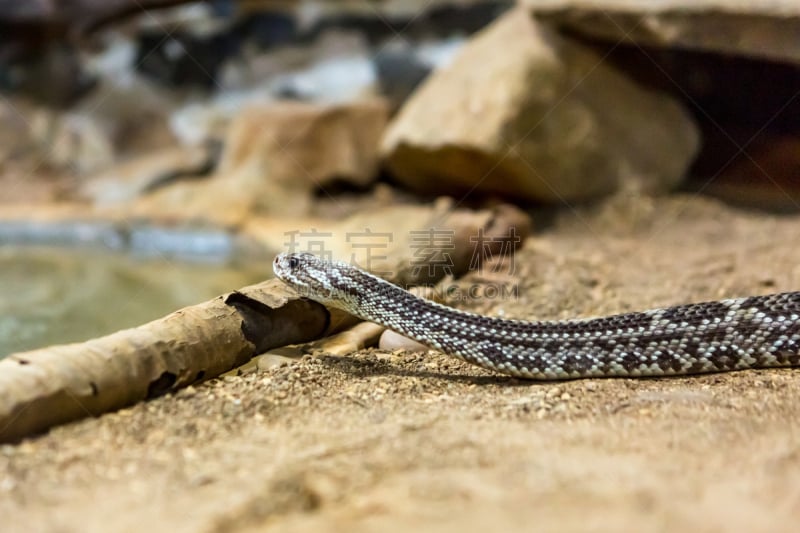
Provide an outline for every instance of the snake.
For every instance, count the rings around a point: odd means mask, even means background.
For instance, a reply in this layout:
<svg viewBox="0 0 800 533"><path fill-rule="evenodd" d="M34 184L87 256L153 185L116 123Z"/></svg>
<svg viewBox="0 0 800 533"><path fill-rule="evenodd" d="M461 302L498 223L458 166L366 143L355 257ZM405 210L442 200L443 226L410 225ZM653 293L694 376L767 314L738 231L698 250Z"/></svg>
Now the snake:
<svg viewBox="0 0 800 533"><path fill-rule="evenodd" d="M511 376L536 380L561 380L581 378L678 376L761 368L800 366L800 291L686 304L602 317L544 321L528 321L486 316L453 308L421 298L382 278L343 261L329 261L308 253L280 253L272 263L275 275L301 296L378 324L430 347L478 366Z"/></svg>

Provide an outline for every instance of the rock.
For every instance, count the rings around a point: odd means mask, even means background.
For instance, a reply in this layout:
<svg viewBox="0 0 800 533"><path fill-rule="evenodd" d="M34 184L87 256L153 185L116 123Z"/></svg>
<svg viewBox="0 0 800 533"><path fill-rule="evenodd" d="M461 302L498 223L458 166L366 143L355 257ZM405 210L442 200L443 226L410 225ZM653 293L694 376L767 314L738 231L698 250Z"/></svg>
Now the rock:
<svg viewBox="0 0 800 533"><path fill-rule="evenodd" d="M241 112L231 125L219 169L219 174L227 174L248 170L271 173L271 180L310 181L315 185L325 185L333 179L347 179L364 186L373 179L377 163L375 138L381 134L386 122L385 104L377 99L345 105L332 106L295 102L283 102L262 106L253 106Z"/></svg>
<svg viewBox="0 0 800 533"><path fill-rule="evenodd" d="M646 2L634 0L524 0L539 19L587 36L608 41L617 44L621 42L634 42L642 46L672 47L719 52L800 64L800 4L794 0L751 0L746 2L729 0L653 0Z"/></svg>
<svg viewBox="0 0 800 533"><path fill-rule="evenodd" d="M524 9L515 9L475 36L448 67L438 70L428 78L400 111L383 138L381 149L387 166L400 182L419 191L463 194L478 191L498 194L524 201L562 202L588 198L614 191L623 186L652 192L667 190L680 182L698 147L698 132L685 110L670 97L644 89L607 64L593 50L558 35L555 31L537 24Z"/></svg>
<svg viewBox="0 0 800 533"><path fill-rule="evenodd" d="M68 112L56 114L46 109L40 109L31 119L31 132L38 142L49 164L58 169L69 169L78 175L90 174L113 164L115 156L115 148L109 122L88 114L77 112Z"/></svg>
<svg viewBox="0 0 800 533"><path fill-rule="evenodd" d="M108 168L122 157L129 157L175 144L175 138L168 128L166 116L177 98L167 92L149 85L138 78L100 78L97 89L87 95L67 112L56 113L41 106L29 119L31 136L43 152L42 158L48 165L60 169L68 169L76 175L84 177Z"/></svg>
<svg viewBox="0 0 800 533"><path fill-rule="evenodd" d="M245 110L231 125L218 172L219 177L226 180L259 181L262 190L250 190L250 194L261 196L260 204L273 214L286 210L296 214L298 206L284 203L285 199L297 198L296 194L306 196L314 189L322 188L336 180L342 180L358 186L365 186L375 179L378 167L378 141L387 123L387 105L381 100L374 99L339 105L325 105L295 102L286 102ZM271 199L265 195L271 193L278 195Z"/></svg>
<svg viewBox="0 0 800 533"><path fill-rule="evenodd" d="M146 216L167 213L186 219L213 219L226 225L237 225L255 211L276 216L300 216L308 211L314 190L323 189L333 181L341 180L364 187L376 177L378 165L378 141L387 121L387 106L380 99L335 106L296 102L284 102L247 108L231 123L219 168L210 179L199 182L179 182L155 191L140 203L137 214Z"/></svg>
<svg viewBox="0 0 800 533"><path fill-rule="evenodd" d="M232 97L226 98L223 103L213 99L206 102L192 102L178 107L169 114L168 121L170 130L182 145L197 145L206 142L221 142L224 138L232 118L236 113L232 108L239 109L253 104L254 95L236 95L240 98ZM264 100L264 93L259 96Z"/></svg>
<svg viewBox="0 0 800 533"><path fill-rule="evenodd" d="M43 156L41 146L31 135L31 117L37 114L32 103L21 98L12 96L0 97L0 207L4 209L10 205L48 203L62 197L75 180L70 176L47 165L42 165Z"/></svg>
<svg viewBox="0 0 800 533"><path fill-rule="evenodd" d="M213 149L207 145L185 147L181 146L168 147L116 165L88 179L81 187L81 195L89 199L97 206L103 206L131 201L147 191L158 187L183 176L199 176L208 171L214 162Z"/></svg>
<svg viewBox="0 0 800 533"><path fill-rule="evenodd" d="M401 350L411 352L427 352L429 348L425 345L414 340L399 334L391 330L385 330L381 336L379 342L379 347L381 350L390 351Z"/></svg>
<svg viewBox="0 0 800 533"><path fill-rule="evenodd" d="M281 349L277 349L261 355L254 357L251 362L255 361L256 367L259 371L265 371L282 366L290 364L298 360L303 354L302 350L287 348L283 348Z"/></svg>
<svg viewBox="0 0 800 533"><path fill-rule="evenodd" d="M366 322L361 322L341 332L312 343L308 347L310 352L321 351L329 355L346 355L369 346L375 346L385 329L383 326L374 323Z"/></svg>

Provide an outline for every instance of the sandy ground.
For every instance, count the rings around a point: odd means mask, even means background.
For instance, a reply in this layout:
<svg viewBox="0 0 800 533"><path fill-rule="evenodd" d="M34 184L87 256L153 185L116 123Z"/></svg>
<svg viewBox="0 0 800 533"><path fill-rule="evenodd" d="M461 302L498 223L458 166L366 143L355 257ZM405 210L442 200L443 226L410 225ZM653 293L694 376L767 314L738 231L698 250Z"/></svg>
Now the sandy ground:
<svg viewBox="0 0 800 533"><path fill-rule="evenodd" d="M476 531L481 530L604 531L796 531L800 512L800 370L752 371L678 379L610 380L534 383L497 376L438 354L392 354L372 350L346 357L314 356L270 371L217 380L119 412L58 428L39 438L0 447L0 530L5 531L146 531L150 533L192 531ZM780 217L737 211L697 197L677 196L658 200L619 197L590 208L564 209L548 227L542 227L515 258L521 297L473 303L475 307L507 316L553 318L596 315L691 301L800 289L799 216Z"/></svg>

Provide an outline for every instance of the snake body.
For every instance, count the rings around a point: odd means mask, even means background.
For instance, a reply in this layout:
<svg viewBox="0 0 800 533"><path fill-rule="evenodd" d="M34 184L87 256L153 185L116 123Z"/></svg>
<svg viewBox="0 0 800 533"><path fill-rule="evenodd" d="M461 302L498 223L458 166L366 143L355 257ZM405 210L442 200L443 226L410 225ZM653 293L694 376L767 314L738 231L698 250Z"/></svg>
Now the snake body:
<svg viewBox="0 0 800 533"><path fill-rule="evenodd" d="M690 304L598 318L558 321L528 321L501 319L458 310L417 297L385 280L342 262L328 262L306 253L279 254L273 265L276 275L306 297L346 311L363 319L380 324L431 347L479 366L517 377L544 380L596 377L639 377L684 375L758 368L798 366L800 362L800 291Z"/></svg>

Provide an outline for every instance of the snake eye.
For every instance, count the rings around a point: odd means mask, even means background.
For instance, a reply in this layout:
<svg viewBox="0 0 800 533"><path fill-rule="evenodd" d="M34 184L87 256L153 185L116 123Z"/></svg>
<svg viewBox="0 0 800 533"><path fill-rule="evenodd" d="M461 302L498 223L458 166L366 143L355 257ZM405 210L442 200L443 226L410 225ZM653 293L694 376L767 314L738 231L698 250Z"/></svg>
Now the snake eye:
<svg viewBox="0 0 800 533"><path fill-rule="evenodd" d="M296 257L290 257L289 260L289 267L293 269L297 268L299 265L299 259Z"/></svg>

